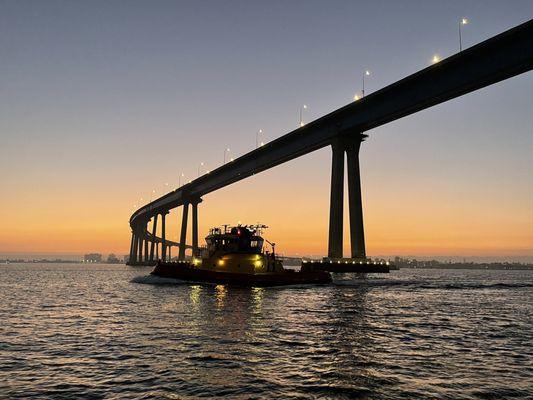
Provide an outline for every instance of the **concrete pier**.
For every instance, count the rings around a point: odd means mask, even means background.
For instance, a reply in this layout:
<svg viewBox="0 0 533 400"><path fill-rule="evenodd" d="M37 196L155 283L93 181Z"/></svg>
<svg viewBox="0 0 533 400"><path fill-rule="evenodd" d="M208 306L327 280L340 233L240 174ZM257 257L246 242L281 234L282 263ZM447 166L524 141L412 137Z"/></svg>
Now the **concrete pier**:
<svg viewBox="0 0 533 400"><path fill-rule="evenodd" d="M367 135L360 134L353 138L346 146L348 177L349 205L350 234L351 252L351 257L355 259L362 259L366 258L363 217L362 198L359 157L360 144L366 139Z"/></svg>
<svg viewBox="0 0 533 400"><path fill-rule="evenodd" d="M180 260L184 260L185 258L186 242L187 228L188 220L188 214L189 204L188 202L183 205L183 212L182 217L181 230L179 246L179 250L178 259Z"/></svg>
<svg viewBox="0 0 533 400"><path fill-rule="evenodd" d="M344 190L344 145L339 137L331 144L332 152L331 185L330 190L330 211L329 232L328 257L338 258L342 257L343 247L343 212Z"/></svg>
<svg viewBox="0 0 533 400"><path fill-rule="evenodd" d="M152 237L150 255L150 261L154 262L154 251L155 243L156 245L155 239L157 236L157 225L159 213L154 216L154 218L152 230Z"/></svg>
<svg viewBox="0 0 533 400"><path fill-rule="evenodd" d="M343 221L345 152L347 157L348 178L351 254L352 259L364 259L366 255L364 236L363 216L359 159L359 152L360 146L367 136L360 133L356 133L338 138L332 142L332 159L329 232L328 257L332 259L341 259L343 255Z"/></svg>

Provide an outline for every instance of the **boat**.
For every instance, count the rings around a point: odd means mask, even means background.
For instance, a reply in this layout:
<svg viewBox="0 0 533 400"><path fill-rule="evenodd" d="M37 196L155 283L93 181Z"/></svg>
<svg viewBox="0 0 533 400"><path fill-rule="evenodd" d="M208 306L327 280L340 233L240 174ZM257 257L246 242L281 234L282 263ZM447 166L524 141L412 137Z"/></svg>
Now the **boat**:
<svg viewBox="0 0 533 400"><path fill-rule="evenodd" d="M299 271L284 268L281 261L275 251L275 245L262 237L262 231L268 227L264 225L240 225L231 227L227 225L211 229L206 239L206 246L199 249L189 260L171 261L158 261L152 274L162 277L178 279L188 281L241 285L246 286L271 286L330 283L332 278L329 272L316 269L310 265L303 265ZM271 251L265 250L265 242L271 246Z"/></svg>

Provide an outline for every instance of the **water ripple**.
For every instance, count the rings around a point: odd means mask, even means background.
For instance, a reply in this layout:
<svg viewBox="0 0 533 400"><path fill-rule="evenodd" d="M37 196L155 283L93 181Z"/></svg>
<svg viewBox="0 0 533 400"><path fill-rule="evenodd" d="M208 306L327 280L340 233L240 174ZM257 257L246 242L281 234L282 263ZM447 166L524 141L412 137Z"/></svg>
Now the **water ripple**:
<svg viewBox="0 0 533 400"><path fill-rule="evenodd" d="M353 278L349 275L336 275L333 285L254 288L194 284L151 276L148 268L43 264L0 266L0 398L121 399L188 399L221 397L241 399L258 398L361 398L368 399L427 398L472 399L533 398L533 271L461 271L401 270L384 277Z"/></svg>

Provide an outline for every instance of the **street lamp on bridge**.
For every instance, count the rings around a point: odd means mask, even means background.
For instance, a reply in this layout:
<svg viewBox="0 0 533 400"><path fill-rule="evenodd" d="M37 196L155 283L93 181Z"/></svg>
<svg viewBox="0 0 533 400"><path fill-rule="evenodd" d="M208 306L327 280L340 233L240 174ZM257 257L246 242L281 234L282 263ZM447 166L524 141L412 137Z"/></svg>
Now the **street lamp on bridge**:
<svg viewBox="0 0 533 400"><path fill-rule="evenodd" d="M223 163L225 166L226 162L226 155L230 153L230 148L226 148L224 151L224 163Z"/></svg>
<svg viewBox="0 0 533 400"><path fill-rule="evenodd" d="M264 130L260 129L256 132L256 149L264 144L261 140L261 142L259 142L259 136L262 135L263 131ZM300 118L301 120L301 117Z"/></svg>
<svg viewBox="0 0 533 400"><path fill-rule="evenodd" d="M362 96L360 97L364 97L365 95L365 78L366 76L370 76L371 74L369 70L365 70L363 74L362 83Z"/></svg>
<svg viewBox="0 0 533 400"><path fill-rule="evenodd" d="M197 174L199 178L200 175L200 171L201 167L205 166L204 165L204 162L202 162L198 165L198 169Z"/></svg>
<svg viewBox="0 0 533 400"><path fill-rule="evenodd" d="M460 51L462 51L462 27L463 25L467 25L469 22L469 20L467 18L463 17L460 22L459 25L459 41Z"/></svg>
<svg viewBox="0 0 533 400"><path fill-rule="evenodd" d="M178 178L178 187L181 187L181 178L183 178L185 176L184 173L181 173Z"/></svg>
<svg viewBox="0 0 533 400"><path fill-rule="evenodd" d="M307 110L308 106L305 104L300 108L299 113L299 126L302 127L305 125L303 121L303 111L306 110Z"/></svg>

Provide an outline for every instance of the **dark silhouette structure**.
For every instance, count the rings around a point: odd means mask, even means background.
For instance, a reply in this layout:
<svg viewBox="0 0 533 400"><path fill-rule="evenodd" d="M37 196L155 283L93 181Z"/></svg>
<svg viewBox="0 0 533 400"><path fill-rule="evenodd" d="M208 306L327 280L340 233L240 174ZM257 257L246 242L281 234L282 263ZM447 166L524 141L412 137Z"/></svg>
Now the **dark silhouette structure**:
<svg viewBox="0 0 533 400"><path fill-rule="evenodd" d="M362 259L366 258L359 163L359 152L361 144L367 136L362 133L400 118L531 70L533 66L533 19L516 27L450 57L326 115L238 158L153 201L136 211L130 218L132 233L130 252L130 264L151 263L158 259L165 260L171 258L171 247L179 247L178 257L183 260L186 248L192 248L194 254L198 247L198 206L203 195L326 146L332 146L332 166L328 258L342 259L343 235L344 162L347 158L351 251L351 259ZM176 243L165 239L165 217L169 210L183 205L180 242ZM189 206L192 206L192 247L186 244ZM161 220L161 237L156 235L159 216ZM153 218L152 231L148 229L149 223Z"/></svg>

